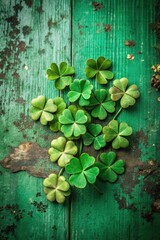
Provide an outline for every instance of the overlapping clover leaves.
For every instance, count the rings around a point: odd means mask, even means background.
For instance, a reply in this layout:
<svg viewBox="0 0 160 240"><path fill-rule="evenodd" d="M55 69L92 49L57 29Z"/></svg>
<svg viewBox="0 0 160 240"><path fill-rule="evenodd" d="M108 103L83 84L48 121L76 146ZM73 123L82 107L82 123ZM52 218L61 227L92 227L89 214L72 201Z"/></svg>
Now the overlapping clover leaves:
<svg viewBox="0 0 160 240"><path fill-rule="evenodd" d="M32 100L30 111L31 118L36 121L40 120L41 124L50 126L50 129L55 133L48 153L52 162L60 167L60 172L51 174L43 181L44 191L48 200L54 202L63 203L71 192L71 187L85 188L87 184L95 185L98 176L101 181L115 182L120 174L124 173L125 169L125 162L121 159L116 161L116 153L112 151L108 152L107 149L111 145L113 149L125 148L129 146L129 137L132 133L132 128L125 122L116 120L119 114L122 110L134 105L137 99L140 95L138 88L135 84L129 86L127 78L117 79L113 81L113 85L109 90L105 88L99 89L95 89L89 80L85 79L76 79L72 82L72 76L74 73L74 67L68 67L67 62L61 62L58 68L57 63L52 63L50 67L47 71L48 79L55 81L55 86L58 90L62 90L68 86L68 99L71 104L67 104L62 97L51 98L47 100L44 96L40 96ZM95 78L99 84L107 84L109 80L113 79L114 73L109 70L112 64L111 60L101 56L97 60L91 59L87 60L87 65L85 69L86 76L89 78ZM97 152L96 158L89 154ZM56 137L56 132L61 134ZM89 152L87 152L87 145L89 147ZM98 153L101 148L102 152ZM90 150L93 147L94 151ZM97 122L94 121L98 118ZM108 120L108 114L110 120Z"/></svg>

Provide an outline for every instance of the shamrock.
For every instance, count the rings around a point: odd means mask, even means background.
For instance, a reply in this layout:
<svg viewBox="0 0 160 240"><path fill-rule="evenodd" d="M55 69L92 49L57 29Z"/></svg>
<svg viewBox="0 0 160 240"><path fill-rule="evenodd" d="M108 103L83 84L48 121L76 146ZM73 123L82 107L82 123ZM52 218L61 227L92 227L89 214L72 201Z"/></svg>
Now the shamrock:
<svg viewBox="0 0 160 240"><path fill-rule="evenodd" d="M134 105L136 101L135 99L137 99L140 95L137 85L134 84L128 87L128 79L126 78L122 78L120 79L114 80L113 84L114 86L109 89L109 93L111 94L111 99L114 101L118 101L120 98L120 104L122 108L127 108Z"/></svg>
<svg viewBox="0 0 160 240"><path fill-rule="evenodd" d="M124 166L125 164L123 160L118 160L115 162L116 157L116 153L115 152L111 152L107 153L103 152L105 153L101 153L100 158L100 162L98 162L97 161L96 166L98 166L100 170L99 178L104 181L113 182L117 181L118 176L116 175L121 174L125 171Z"/></svg>
<svg viewBox="0 0 160 240"><path fill-rule="evenodd" d="M65 87L70 85L72 81L72 79L71 75L75 74L74 73L74 68L72 67L68 67L67 63L65 62L61 62L59 66L59 69L56 63L52 63L50 66L50 69L47 70L48 79L51 80L55 80L55 87L60 90L64 89Z"/></svg>
<svg viewBox="0 0 160 240"><path fill-rule="evenodd" d="M65 108L66 108L66 104L62 98L61 97L57 97L53 99L54 103L57 107L57 110L54 116L54 118L50 123L50 129L54 132L58 132L56 131L60 130L61 125L58 119L58 118L62 113Z"/></svg>
<svg viewBox="0 0 160 240"><path fill-rule="evenodd" d="M97 89L92 95L91 99L90 100L89 108L92 109L93 109L91 113L92 116L101 120L102 120L106 119L107 115L107 112L112 113L115 111L115 102L112 101L110 97L110 95L107 90L103 89Z"/></svg>
<svg viewBox="0 0 160 240"><path fill-rule="evenodd" d="M84 124L87 122L87 116L85 115L83 110L79 110L74 114L73 115L70 109L65 109L62 114L59 118L59 122L62 124L61 129L61 130L67 138L72 137L79 137L81 135L85 134L86 130L86 128Z"/></svg>
<svg viewBox="0 0 160 240"><path fill-rule="evenodd" d="M89 124L87 127L87 129L90 131L88 132L84 135L83 136L83 141L85 146L91 145L93 142L95 150L98 150L106 145L106 143L102 134L100 134L102 130L102 126L99 124Z"/></svg>
<svg viewBox="0 0 160 240"><path fill-rule="evenodd" d="M70 186L68 182L66 180L64 176L58 176L55 174L50 174L48 178L46 178L43 182L44 188L44 192L47 196L47 199L52 202L55 201L59 202L57 203L62 203L64 202L66 197L70 195L71 191L70 190Z"/></svg>
<svg viewBox="0 0 160 240"><path fill-rule="evenodd" d="M66 165L74 155L76 155L78 151L78 149L74 142L72 141L68 141L63 137L59 137L58 139L54 139L51 143L51 147L48 152L49 152L50 156L50 160L53 162L57 161L58 159L58 165L61 167L65 167Z"/></svg>
<svg viewBox="0 0 160 240"><path fill-rule="evenodd" d="M85 70L87 78L94 78L92 77L96 76L96 79L99 84L106 84L109 82L106 80L110 80L113 79L114 75L112 71L106 70L109 69L111 67L112 63L109 59L106 59L102 56L98 58L96 62L94 59L88 59L87 62L87 66Z"/></svg>
<svg viewBox="0 0 160 240"><path fill-rule="evenodd" d="M87 123L90 123L91 121L91 117L89 113L82 107L80 107L77 105L72 105L68 106L68 108L72 113L75 118L75 115L78 109L79 110L83 110L85 115L87 116Z"/></svg>
<svg viewBox="0 0 160 240"><path fill-rule="evenodd" d="M72 90L68 93L67 97L68 96L70 102L74 102L78 100L79 100L79 105L81 106L85 106L89 104L89 99L91 95L91 90L93 89L93 85L90 84L89 80L80 79L82 80L76 79L70 86L70 90Z"/></svg>
<svg viewBox="0 0 160 240"><path fill-rule="evenodd" d="M128 124L124 122L120 123L120 125L118 125L118 121L116 120L112 120L108 125L103 128L103 132L105 137L105 141L108 142L112 141L113 139L112 146L115 149L119 149L120 147L125 148L129 145L129 141L125 138L124 137L124 136L128 136L132 134L132 128L128 126Z"/></svg>
<svg viewBox="0 0 160 240"><path fill-rule="evenodd" d="M67 173L71 174L69 181L71 185L76 187L79 188L84 188L87 184L87 182L94 184L99 173L99 168L95 166L94 167L95 159L95 158L86 153L84 153L80 155L80 159L76 158L73 158L71 159L69 164L65 167Z"/></svg>
<svg viewBox="0 0 160 240"><path fill-rule="evenodd" d="M40 119L41 124L46 125L48 125L46 124L54 119L54 117L53 112L54 114L57 110L57 106L54 103L53 99L48 99L47 102L45 96L39 96L31 101L31 105L32 105L30 109L31 117L33 120L37 120Z"/></svg>

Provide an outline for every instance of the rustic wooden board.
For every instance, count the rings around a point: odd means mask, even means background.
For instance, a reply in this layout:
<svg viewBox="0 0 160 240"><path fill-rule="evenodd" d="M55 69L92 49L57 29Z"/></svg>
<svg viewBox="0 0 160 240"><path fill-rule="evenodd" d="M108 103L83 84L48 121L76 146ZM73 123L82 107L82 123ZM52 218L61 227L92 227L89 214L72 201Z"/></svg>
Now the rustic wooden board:
<svg viewBox="0 0 160 240"><path fill-rule="evenodd" d="M46 127L39 126L40 124L32 122L29 116L30 99L43 94L48 98L60 95L53 87L53 83L48 81L46 77L46 70L52 61L60 62L62 58L70 62L71 36L70 22L71 24L70 3L68 0L56 1L11 1L1 1L1 2L1 51L2 58L1 91L1 99L2 109L0 129L2 138L0 142L1 146L1 158L8 162L8 168L10 164L13 171L26 169L30 174L26 172L21 172L14 174L7 170L1 168L0 185L1 183L0 206L3 206L1 210L1 228L0 239L39 239L64 239L68 237L68 227L69 211L68 204L62 205L49 204L43 193L42 178L36 178L32 176L43 177L54 170L48 156L47 151L51 141L54 137L53 133ZM22 219L18 218L22 215Z"/></svg>
<svg viewBox="0 0 160 240"><path fill-rule="evenodd" d="M160 148L160 105L157 100L158 94L155 89L150 87L150 79L152 74L151 65L160 62L160 54L157 47L156 33L152 31L151 24L157 21L160 11L160 7L155 0L128 1L124 0L101 0L96 10L93 3L88 0L75 1L63 0L45 0L41 1L35 0L19 0L15 1L1 0L1 31L0 35L1 43L0 49L1 53L0 96L1 111L0 130L1 135L0 148L0 157L1 161L0 172L0 184L1 188L0 201L0 239L76 239L80 240L99 239L116 240L121 239L142 240L160 240L160 172L158 167ZM99 195L93 187L89 186L84 190L74 190L70 200L63 205L49 203L43 194L42 179L55 169L50 162L47 152L51 141L55 136L48 128L32 122L29 115L30 100L39 95L44 94L47 98L51 97L62 96L66 99L66 91L58 92L53 88L53 83L48 81L46 77L46 69L53 60L58 63L64 60L74 65L77 78L85 78L84 68L87 58L96 58L103 55L113 60L113 70L115 78L128 77L130 84L135 83L140 87L141 97L133 108L122 112L118 119L122 121L126 121L134 128L134 133L131 139L131 147L124 151L117 151L118 156L125 160L127 168L126 172L116 184L97 183L104 195ZM136 44L132 47L128 47L123 44L127 40L134 40ZM127 60L127 54L133 54L134 60ZM92 81L96 89L100 87L96 82Z"/></svg>

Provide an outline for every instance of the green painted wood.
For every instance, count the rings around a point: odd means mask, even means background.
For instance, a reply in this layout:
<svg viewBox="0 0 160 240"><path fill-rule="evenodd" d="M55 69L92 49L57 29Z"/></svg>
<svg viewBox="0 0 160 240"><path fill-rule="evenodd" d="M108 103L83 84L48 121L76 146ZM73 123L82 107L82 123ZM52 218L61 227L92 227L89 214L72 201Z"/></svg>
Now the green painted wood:
<svg viewBox="0 0 160 240"><path fill-rule="evenodd" d="M33 123L29 116L29 109L31 99L42 94L49 98L58 96L59 94L54 88L53 82L48 81L46 75L46 70L52 61L59 62L63 59L70 62L70 43L71 33L70 24L71 20L70 9L70 1L66 0L58 1L32 1L28 0L22 1L16 1L2 0L0 5L1 11L1 55L2 59L1 66L1 82L0 99L2 112L1 111L0 130L1 134L0 149L1 149L0 156L1 160L8 157L11 161L8 165L17 159L22 162L26 162L25 167L30 170L31 174L23 172L13 173L1 167L0 184L1 188L0 201L1 210L0 229L0 239L68 239L68 228L69 210L67 201L64 205L50 204L43 193L42 178L37 178L33 176L39 176L46 175L47 169L51 171L51 166L47 151L51 141L54 137L53 133L46 127L42 127L39 123ZM19 219L21 215L23 219Z"/></svg>
<svg viewBox="0 0 160 240"><path fill-rule="evenodd" d="M159 161L160 141L159 137L160 131L160 105L157 101L158 94L155 89L150 87L150 80L152 73L150 67L154 64L159 62L160 57L156 50L156 35L151 29L150 24L156 21L158 8L156 0L137 1L115 0L100 1L101 8L95 11L92 2L88 0L62 0L58 1L44 0L25 0L21 1L7 0L1 0L0 42L1 59L0 102L1 106L0 127L0 160L15 173L0 166L0 239L70 239L77 240L102 239L159 240L160 232L159 227L160 217L159 213L160 189L159 169L157 165ZM86 60L91 57L96 58L101 55L110 58L113 62L113 70L116 79L126 76L131 84L135 83L140 87L141 97L134 107L124 111L118 118L121 121L126 121L134 128L134 133L131 139L131 146L126 150L117 151L118 156L126 161L127 171L116 184L109 184L98 182L97 186L103 191L103 195L99 195L93 187L89 186L84 190L73 189L71 198L63 205L49 203L43 193L42 178L54 170L54 165L50 161L47 153L51 140L56 137L49 129L31 121L29 114L30 100L39 95L44 94L47 98L51 97L62 96L66 99L67 90L60 92L54 89L53 83L46 78L46 70L52 61L59 63L64 60L74 65L77 78L85 78L84 70ZM136 44L133 48L124 45L125 40L134 40ZM104 28L105 24L111 24L111 30L106 32ZM127 59L127 54L133 54L135 58L131 61ZM98 154L84 147L84 150L96 155ZM96 89L102 87L92 80ZM26 171L17 172L21 169Z"/></svg>
<svg viewBox="0 0 160 240"><path fill-rule="evenodd" d="M99 188L105 193L101 196L90 186L83 191L75 191L72 197L71 210L71 239L105 239L109 240L116 239L141 239L145 240L154 239L160 239L160 232L159 228L160 216L158 212L153 212L153 206L159 197L159 178L156 172L152 175L144 179L143 175L145 166L149 167L148 160L159 161L159 149L160 141L159 136L160 132L159 115L160 107L157 101L159 94L155 93L155 89L150 87L151 65L160 61L159 55L157 56L154 46L156 46L156 37L150 28L150 24L156 21L156 1L123 1L109 0L100 2L104 6L97 11L94 11L91 1L74 1L73 10L73 62L80 78L84 78L86 74L80 69L85 68L85 61L89 58L96 58L101 55L110 58L113 62L113 71L115 74L115 78L127 77L131 84L135 83L139 86L141 93L141 97L133 108L122 112L118 119L121 121L126 121L133 127L134 131L130 149L118 153L119 157L123 157L126 163L127 168L126 173L116 184L104 184L98 183ZM135 40L135 47L128 47L123 44L127 40ZM104 29L104 24L110 24L112 29L106 33ZM134 60L132 61L127 59L127 54L133 54ZM93 81L95 88L99 88L94 80ZM157 179L157 187L155 182ZM142 54L137 53L142 51Z"/></svg>

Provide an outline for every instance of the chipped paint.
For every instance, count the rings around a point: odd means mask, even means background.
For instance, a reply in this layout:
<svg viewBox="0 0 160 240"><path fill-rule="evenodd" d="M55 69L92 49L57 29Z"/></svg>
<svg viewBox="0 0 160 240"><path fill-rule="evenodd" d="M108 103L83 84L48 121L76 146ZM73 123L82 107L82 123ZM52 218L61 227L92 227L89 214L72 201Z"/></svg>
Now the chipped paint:
<svg viewBox="0 0 160 240"><path fill-rule="evenodd" d="M4 160L0 162L0 165L6 168L10 169L11 172L26 171L28 171L31 175L44 178L50 174L51 173L52 173L55 168L54 164L50 162L48 154L48 149L44 148L42 148L36 143L29 142L25 142L20 144L17 148L13 148L10 153Z"/></svg>

